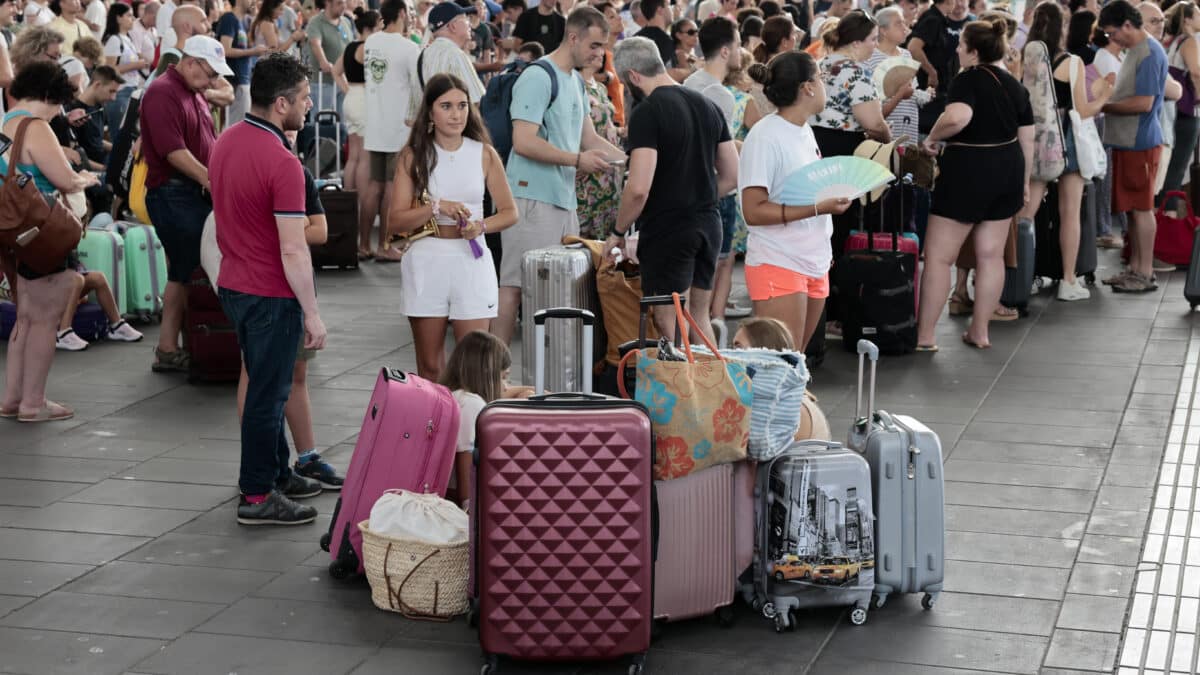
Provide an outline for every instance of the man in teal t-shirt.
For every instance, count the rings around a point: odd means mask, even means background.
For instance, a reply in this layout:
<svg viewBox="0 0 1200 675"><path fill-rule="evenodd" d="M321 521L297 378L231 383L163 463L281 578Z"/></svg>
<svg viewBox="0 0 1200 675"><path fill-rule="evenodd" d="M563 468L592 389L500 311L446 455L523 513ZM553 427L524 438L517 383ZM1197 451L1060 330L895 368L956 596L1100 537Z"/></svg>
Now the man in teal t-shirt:
<svg viewBox="0 0 1200 675"><path fill-rule="evenodd" d="M589 120L589 106L582 79L575 71L602 58L608 36L607 21L600 12L588 6L581 6L572 11L566 22L566 36L555 51L545 57L558 78L558 95L551 104L551 82L544 68L528 67L513 86L511 108L513 148L507 163L507 176L520 213L517 224L501 233L503 253L500 268L499 310L491 331L506 343L511 341L521 296L521 261L525 251L559 245L563 237L580 233L576 210L575 174L578 170L589 173L614 170L612 163L624 160L624 153L597 134Z"/></svg>

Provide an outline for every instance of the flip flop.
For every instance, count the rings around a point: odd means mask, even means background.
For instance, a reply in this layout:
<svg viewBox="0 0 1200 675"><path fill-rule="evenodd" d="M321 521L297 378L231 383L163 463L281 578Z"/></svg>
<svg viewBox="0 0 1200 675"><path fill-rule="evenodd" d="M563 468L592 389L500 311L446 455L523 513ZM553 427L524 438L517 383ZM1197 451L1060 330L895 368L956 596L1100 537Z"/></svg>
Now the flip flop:
<svg viewBox="0 0 1200 675"><path fill-rule="evenodd" d="M388 249L377 252L374 259L376 263L399 263L402 259L403 253L396 249L390 248Z"/></svg>
<svg viewBox="0 0 1200 675"><path fill-rule="evenodd" d="M962 341L967 345L976 349L982 350L991 348L991 344L981 344L974 341L969 338L967 333L962 333Z"/></svg>
<svg viewBox="0 0 1200 675"><path fill-rule="evenodd" d="M47 400L45 405L32 415L24 414L19 414L17 418L19 422L26 423L37 423L66 420L74 417L74 411L60 404ZM62 409L58 412L54 412L51 407L52 405Z"/></svg>
<svg viewBox="0 0 1200 675"><path fill-rule="evenodd" d="M17 418L19 414L19 406L12 408L6 408L0 407L0 418L6 419L10 419Z"/></svg>
<svg viewBox="0 0 1200 675"><path fill-rule="evenodd" d="M990 320L996 322L1005 322L1019 320L1020 318L1020 314L1019 310L1008 308L1001 306L993 312L993 314ZM1010 309L1011 313L1004 312L1005 309Z"/></svg>
<svg viewBox="0 0 1200 675"><path fill-rule="evenodd" d="M935 344L931 345L917 345L915 348L915 352L920 353L935 353L939 351L938 345Z"/></svg>
<svg viewBox="0 0 1200 675"><path fill-rule="evenodd" d="M970 316L973 312L973 303L968 301L964 301L960 299L952 298L948 302L949 308L949 316Z"/></svg>

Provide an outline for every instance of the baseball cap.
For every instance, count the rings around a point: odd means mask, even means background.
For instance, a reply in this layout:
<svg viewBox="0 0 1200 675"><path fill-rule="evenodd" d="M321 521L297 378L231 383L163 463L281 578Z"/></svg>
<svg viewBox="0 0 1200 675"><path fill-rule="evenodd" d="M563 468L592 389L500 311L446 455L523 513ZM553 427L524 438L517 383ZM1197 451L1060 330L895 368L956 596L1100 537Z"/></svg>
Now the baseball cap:
<svg viewBox="0 0 1200 675"><path fill-rule="evenodd" d="M475 14L477 9L473 6L469 7L461 7L454 2L441 2L432 8L429 13L427 22L428 28L431 33L439 30L461 15L466 14Z"/></svg>
<svg viewBox="0 0 1200 675"><path fill-rule="evenodd" d="M227 64L224 49L221 43L211 37L197 35L189 38L185 41L183 51L184 55L203 60L220 75L228 77L235 74Z"/></svg>

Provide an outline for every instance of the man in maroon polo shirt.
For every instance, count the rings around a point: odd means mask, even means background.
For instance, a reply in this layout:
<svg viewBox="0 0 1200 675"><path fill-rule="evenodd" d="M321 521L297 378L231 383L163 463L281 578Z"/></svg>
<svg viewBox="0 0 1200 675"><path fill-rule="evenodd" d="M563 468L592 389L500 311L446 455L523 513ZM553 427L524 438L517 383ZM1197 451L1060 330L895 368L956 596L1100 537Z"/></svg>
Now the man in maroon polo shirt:
<svg viewBox="0 0 1200 675"><path fill-rule="evenodd" d="M153 81L144 94L140 107L142 153L147 163L147 210L168 258L168 270L160 336L152 369L156 372L184 371L188 370L188 356L178 345L186 300L185 285L200 262L200 244L204 223L212 209L207 166L216 137L209 106L203 94L225 76L231 75L221 44L211 37L196 35L186 41L181 60Z"/></svg>
<svg viewBox="0 0 1200 675"><path fill-rule="evenodd" d="M300 129L311 106L306 70L298 60L279 52L256 63L250 83L251 110L244 121L229 127L214 146L210 163L217 241L223 257L217 282L221 304L235 326L249 382L241 424L240 500L237 510L237 522L247 525L311 523L317 516L315 508L291 501L321 493L321 482L295 474L289 465L290 451L284 432L284 408L290 394L293 372L302 334L305 349L322 349L327 332L318 312L311 259L305 237L306 190L303 169L283 133Z"/></svg>

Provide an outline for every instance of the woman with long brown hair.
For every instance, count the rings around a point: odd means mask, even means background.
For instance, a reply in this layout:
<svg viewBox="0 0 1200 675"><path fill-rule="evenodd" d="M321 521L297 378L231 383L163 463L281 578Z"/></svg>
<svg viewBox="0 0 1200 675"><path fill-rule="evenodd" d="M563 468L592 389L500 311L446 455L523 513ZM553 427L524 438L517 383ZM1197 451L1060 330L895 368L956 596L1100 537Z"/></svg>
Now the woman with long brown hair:
<svg viewBox="0 0 1200 675"><path fill-rule="evenodd" d="M436 218L436 232L413 243L401 260L400 309L409 319L414 337L419 376L436 381L444 368L446 323L452 323L456 342L472 330L487 330L491 319L497 315L498 284L491 257L486 255L481 243L484 233L502 231L517 222L517 211L500 157L493 147L477 110L471 105L465 84L454 75L438 74L427 81L421 105L395 175L388 225L391 232L410 233ZM482 203L485 186L490 193L497 213L484 219Z"/></svg>
<svg viewBox="0 0 1200 675"><path fill-rule="evenodd" d="M750 88L760 112L765 115L775 112L775 108L763 93L763 87L760 80L766 73L765 67L775 55L796 50L798 33L790 15L782 14L767 19L763 24L761 31L761 42L751 51L758 66L747 71L756 83Z"/></svg>

